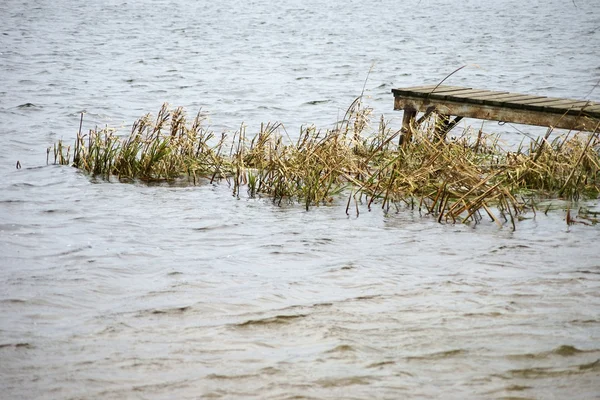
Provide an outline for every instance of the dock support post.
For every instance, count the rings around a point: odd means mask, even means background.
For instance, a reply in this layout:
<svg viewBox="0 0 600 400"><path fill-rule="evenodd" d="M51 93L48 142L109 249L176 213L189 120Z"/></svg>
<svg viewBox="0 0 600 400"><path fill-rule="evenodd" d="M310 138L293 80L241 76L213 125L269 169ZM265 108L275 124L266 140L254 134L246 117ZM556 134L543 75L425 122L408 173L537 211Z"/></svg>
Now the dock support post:
<svg viewBox="0 0 600 400"><path fill-rule="evenodd" d="M402 133L400 137L400 145L404 146L408 144L411 140L412 132L412 126L414 122L417 112L416 108L410 107L405 107L403 111L404 111L401 131Z"/></svg>
<svg viewBox="0 0 600 400"><path fill-rule="evenodd" d="M435 106L431 106L426 109L426 110L419 118L416 122L415 126L420 127L422 123L424 123L435 111L436 113L436 108Z"/></svg>
<svg viewBox="0 0 600 400"><path fill-rule="evenodd" d="M440 118L441 120L435 130L435 135L438 141L444 141L446 137L448 132L452 130L452 129L464 118L460 116L456 116L453 120L450 115L446 115L440 114Z"/></svg>

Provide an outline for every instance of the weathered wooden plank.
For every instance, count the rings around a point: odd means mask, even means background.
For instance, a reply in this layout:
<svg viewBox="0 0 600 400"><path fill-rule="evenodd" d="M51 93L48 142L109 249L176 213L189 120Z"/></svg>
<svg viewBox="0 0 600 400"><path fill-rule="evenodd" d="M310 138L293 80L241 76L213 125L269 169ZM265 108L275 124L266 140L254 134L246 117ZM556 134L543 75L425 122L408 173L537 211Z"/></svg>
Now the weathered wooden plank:
<svg viewBox="0 0 600 400"><path fill-rule="evenodd" d="M391 89L395 95L399 94L406 95L414 95L420 97L427 95L436 94L456 90L467 89L467 88L455 86L442 86L436 87L436 85L429 85L425 86L402 89Z"/></svg>
<svg viewBox="0 0 600 400"><path fill-rule="evenodd" d="M483 101L483 105L495 106L500 107L515 108L515 109L524 108L524 105L519 105L516 101L534 101L544 97L536 96L521 95L515 94L515 95L508 97L492 99L487 99Z"/></svg>
<svg viewBox="0 0 600 400"><path fill-rule="evenodd" d="M415 113L419 111L431 112L432 107L439 114L500 121L586 131L592 131L598 128L600 120L600 103L587 101L495 91L443 85L437 86L430 85L426 86L403 89L392 89L395 98L394 109L407 109L405 113L407 119L402 125L406 128L415 117Z"/></svg>
<svg viewBox="0 0 600 400"><path fill-rule="evenodd" d="M509 93L505 95L499 95L497 96L484 99L485 101L492 102L509 102L513 100L523 100L532 99L536 98L537 99L541 97L539 96L524 95L522 94Z"/></svg>
<svg viewBox="0 0 600 400"><path fill-rule="evenodd" d="M535 103L536 106L543 107L561 108L570 109L580 109L591 104L591 102L587 101L568 100L564 99L549 99L543 102Z"/></svg>
<svg viewBox="0 0 600 400"><path fill-rule="evenodd" d="M507 92L503 93L501 92L496 93L498 94L495 93L489 96L483 95L481 97L490 98L490 99L501 98L523 97L531 97L530 95L526 95L522 94ZM476 97L480 97L481 96L474 96Z"/></svg>
<svg viewBox="0 0 600 400"><path fill-rule="evenodd" d="M468 90L459 91L451 92L447 92L443 94L443 97L447 99L450 98L458 98L463 99L470 100L475 96L478 94L482 94L489 93L489 91L485 90L475 89L472 89Z"/></svg>
<svg viewBox="0 0 600 400"><path fill-rule="evenodd" d="M464 89L464 87L448 85L431 85L421 90L420 91L424 93L433 93L442 92L450 90L460 89Z"/></svg>
<svg viewBox="0 0 600 400"><path fill-rule="evenodd" d="M472 98L475 99L489 99L494 98L500 96L504 96L509 95L511 96L516 94L507 92L492 91L488 91L488 93L478 94L473 96Z"/></svg>
<svg viewBox="0 0 600 400"><path fill-rule="evenodd" d="M526 110L537 111L561 114L567 114L571 115L576 116L583 114L596 118L600 118L600 113L596 112L592 110L588 111L588 108L585 108L585 112L581 107L573 107L570 105L577 104L584 107L586 102L572 103L570 100L567 104L561 103L560 99L555 100L548 100L541 102L536 102L522 105L522 108Z"/></svg>
<svg viewBox="0 0 600 400"><path fill-rule="evenodd" d="M588 113L596 113L600 115L600 104L596 103L592 103L595 104L599 104L597 105L593 105L587 106L583 108L583 112Z"/></svg>
<svg viewBox="0 0 600 400"><path fill-rule="evenodd" d="M396 89L392 89L392 92L396 93L397 92L421 92L430 91L434 89L438 85L423 85L419 86L416 86L404 88ZM454 88L460 88L457 86L451 86ZM443 88L447 86L445 86L440 86L440 88Z"/></svg>
<svg viewBox="0 0 600 400"><path fill-rule="evenodd" d="M442 92L450 90L463 89L467 89L467 88L459 86L445 85L430 85L420 90L421 92L428 93L433 93Z"/></svg>
<svg viewBox="0 0 600 400"><path fill-rule="evenodd" d="M530 96L520 95L512 93L505 93L503 94L499 94L492 96L483 96L480 98L476 95L470 98L465 100L465 102L476 104L501 105L513 99L523 99L530 98Z"/></svg>
<svg viewBox="0 0 600 400"><path fill-rule="evenodd" d="M516 99L510 100L510 104L511 103L515 105L536 105L539 103L547 102L550 101L550 98L542 96L531 96L531 98L527 99Z"/></svg>
<svg viewBox="0 0 600 400"><path fill-rule="evenodd" d="M502 105L506 103L505 99L515 99L513 98L521 99L527 96L523 96L515 97L515 94L511 93L502 93L491 96L487 96L483 95L480 99L476 93L472 97L464 98L457 98L457 100L463 101L466 103L476 105L486 105L484 104L493 105Z"/></svg>
<svg viewBox="0 0 600 400"><path fill-rule="evenodd" d="M410 87L399 89L392 89L393 92L399 91L406 92L420 92L434 89L437 85L421 85L423 86L418 86Z"/></svg>
<svg viewBox="0 0 600 400"><path fill-rule="evenodd" d="M440 97L441 96L445 97L455 95L459 95L465 97L473 96L476 94L481 94L489 92L490 91L479 89L472 89L462 88L460 89L456 89L451 91L447 91L443 93L439 94L434 92L431 96L436 96Z"/></svg>
<svg viewBox="0 0 600 400"><path fill-rule="evenodd" d="M575 115L564 113L547 112L505 107L501 106L481 105L474 105L459 101L442 100L419 98L405 98L397 96L394 102L394 109L413 109L419 111L425 111L428 107L435 106L438 113L447 115L451 115L488 120L501 121L523 124L542 126L551 126L556 128L577 130L590 131L595 129L600 119L600 112L598 117L590 118L586 116Z"/></svg>
<svg viewBox="0 0 600 400"><path fill-rule="evenodd" d="M541 96L529 95L510 93L508 95L504 96L499 96L495 98L488 99L488 100L493 101L512 102L516 101L537 100L542 99L546 99L546 97Z"/></svg>
<svg viewBox="0 0 600 400"><path fill-rule="evenodd" d="M436 88L436 89L427 93L430 96L444 96L450 93L466 91L471 90L472 89L461 87L447 87L440 89L441 88Z"/></svg>

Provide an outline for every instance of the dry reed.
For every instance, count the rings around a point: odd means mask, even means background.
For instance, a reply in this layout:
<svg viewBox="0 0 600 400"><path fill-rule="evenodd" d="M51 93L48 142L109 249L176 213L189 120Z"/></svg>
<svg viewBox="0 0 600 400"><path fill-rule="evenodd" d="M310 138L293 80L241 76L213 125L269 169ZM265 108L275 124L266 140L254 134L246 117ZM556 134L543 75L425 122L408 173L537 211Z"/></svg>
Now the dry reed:
<svg viewBox="0 0 600 400"><path fill-rule="evenodd" d="M434 115L413 131L411 144L398 146L399 131L392 130L382 116L374 131L369 120L371 110L363 106L359 97L350 107L344 119L333 129L319 130L312 126L302 128L298 140L292 141L281 124L263 124L258 133L249 139L244 125L230 138L224 133L218 138L204 127L204 116L200 112L189 124L183 108L170 109L164 104L156 118L146 115L135 122L129 135L121 138L110 128L94 129L85 134L79 132L73 150L59 141L52 149L55 164L72 165L90 174L108 178L114 175L122 180L160 181L186 178L195 185L201 178L212 181L225 180L230 183L236 197L244 187L249 196L268 195L277 203L284 201L299 201L306 207L328 203L342 193L348 194L347 213L352 209L359 212L359 203L365 202L369 209L376 204L385 209L404 204L434 217L440 222L478 222L486 215L500 227L509 221L514 228L515 220L525 210L535 209L535 199L557 197L573 200L597 197L600 190L600 140L597 133L572 133L549 140L550 133L513 151L504 150L497 136L467 129L455 139L441 138L435 134L436 120Z"/></svg>

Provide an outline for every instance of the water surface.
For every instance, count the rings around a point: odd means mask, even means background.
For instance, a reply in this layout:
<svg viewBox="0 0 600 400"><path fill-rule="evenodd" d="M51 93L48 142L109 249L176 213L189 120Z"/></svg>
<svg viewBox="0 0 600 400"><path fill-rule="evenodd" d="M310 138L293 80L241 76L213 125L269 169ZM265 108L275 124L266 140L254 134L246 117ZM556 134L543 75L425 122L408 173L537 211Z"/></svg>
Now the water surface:
<svg viewBox="0 0 600 400"><path fill-rule="evenodd" d="M364 399L381 398L597 398L600 388L600 265L596 246L600 233L596 226L566 225L562 209L520 220L515 231L485 222L476 227L441 224L408 208L362 210L359 217L344 214L345 198L307 212L297 204L274 205L268 198L234 198L227 184L189 186L125 184L95 180L69 167L47 166L45 148L61 138L72 142L78 129L80 111L86 111L84 129L106 124L127 128L134 119L166 102L209 113L214 131L236 130L243 121L254 132L262 121L282 121L293 138L304 123L331 126L363 88L376 120L382 112L394 127L401 122L392 109L391 88L437 82L457 68L467 64L446 83L598 101L600 12L594 1L498 1L326 2L307 1L253 2L116 1L88 2L7 0L0 5L0 384L3 399L156 398ZM522 136L513 126L487 122L484 127L518 143ZM597 202L585 204L597 211Z"/></svg>

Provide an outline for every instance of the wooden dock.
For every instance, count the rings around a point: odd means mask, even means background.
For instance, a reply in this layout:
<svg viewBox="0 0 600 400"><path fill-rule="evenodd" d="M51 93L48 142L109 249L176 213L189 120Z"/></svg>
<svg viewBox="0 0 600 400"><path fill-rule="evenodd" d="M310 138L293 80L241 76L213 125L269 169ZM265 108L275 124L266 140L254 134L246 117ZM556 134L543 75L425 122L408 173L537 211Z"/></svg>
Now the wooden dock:
<svg viewBox="0 0 600 400"><path fill-rule="evenodd" d="M417 126L434 112L443 118L439 134L443 137L464 117L471 118L548 127L581 131L596 131L600 129L600 103L591 101L556 98L454 86L438 85L430 85L396 89L392 89L394 96L394 110L404 110L403 127L403 143L410 141L411 127ZM418 112L424 113L417 121L416 117Z"/></svg>

